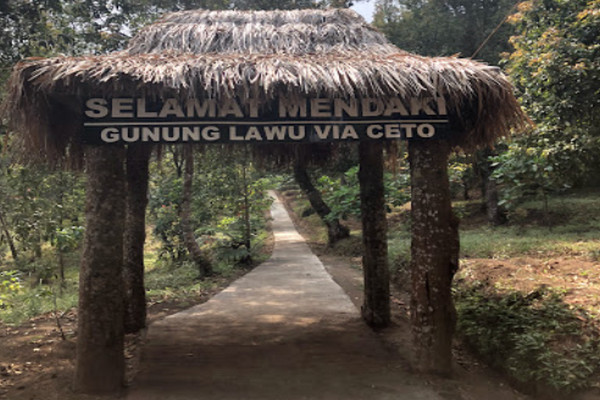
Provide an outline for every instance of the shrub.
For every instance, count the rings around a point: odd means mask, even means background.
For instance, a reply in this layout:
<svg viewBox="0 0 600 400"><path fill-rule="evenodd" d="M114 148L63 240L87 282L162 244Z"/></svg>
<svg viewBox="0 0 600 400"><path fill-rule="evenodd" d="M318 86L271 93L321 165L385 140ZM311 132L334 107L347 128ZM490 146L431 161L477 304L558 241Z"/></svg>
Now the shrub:
<svg viewBox="0 0 600 400"><path fill-rule="evenodd" d="M505 372L518 382L549 387L559 392L568 393L588 387L592 376L600 371L599 340L596 333L583 322L591 319L583 310L575 309L563 302L561 294L543 287L526 294L517 291L501 292L483 283L478 282L473 284L460 283L455 289L455 296L458 315L458 332L471 347L492 366Z"/></svg>

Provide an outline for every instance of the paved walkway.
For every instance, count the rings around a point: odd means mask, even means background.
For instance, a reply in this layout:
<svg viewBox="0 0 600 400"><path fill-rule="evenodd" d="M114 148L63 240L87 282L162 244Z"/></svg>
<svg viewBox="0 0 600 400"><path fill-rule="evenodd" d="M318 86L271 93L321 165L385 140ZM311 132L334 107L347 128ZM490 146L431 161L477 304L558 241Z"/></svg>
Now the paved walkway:
<svg viewBox="0 0 600 400"><path fill-rule="evenodd" d="M335 400L440 399L433 390L405 371L403 364L387 351L376 335L363 324L358 311L344 292L332 279L295 229L282 204L277 200L272 207L275 248L271 259L243 277L205 303L171 316L151 325L139 375L128 395L129 400L189 400L193 399L228 400L307 400L312 399Z"/></svg>

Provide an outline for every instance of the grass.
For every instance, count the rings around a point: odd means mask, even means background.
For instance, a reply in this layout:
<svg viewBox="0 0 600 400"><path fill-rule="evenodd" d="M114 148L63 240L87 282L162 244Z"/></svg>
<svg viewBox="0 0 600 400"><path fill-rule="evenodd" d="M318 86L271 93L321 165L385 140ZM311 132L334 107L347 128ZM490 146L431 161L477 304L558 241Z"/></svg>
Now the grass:
<svg viewBox="0 0 600 400"><path fill-rule="evenodd" d="M78 306L79 250L65 255L65 282L62 288L56 277L58 268L55 257L49 252L44 253L43 257L33 264L29 263L7 266L0 271L0 322L10 325L18 325L39 315L56 311L61 313ZM160 242L154 238L149 228L145 246L144 259L146 271L145 278L147 297L150 303L167 300L184 302L191 301L222 286L226 280L233 279L243 273L243 268L237 267L234 262L220 260L214 264L214 276L206 279L198 279L198 272L192 262L173 263L160 258ZM269 233L263 230L254 241L254 263L257 264L265 260L269 255L263 248Z"/></svg>
<svg viewBox="0 0 600 400"><path fill-rule="evenodd" d="M67 276L64 284L61 288L60 282L54 281L50 284L41 283L25 274L14 271L4 271L4 273L9 273L13 272L16 278L15 285L12 290L0 290L0 321L9 325L18 325L25 321L42 314L58 311L59 314L77 306L78 300L78 292L77 275L74 268L67 269ZM6 279L6 275L0 274L0 282Z"/></svg>
<svg viewBox="0 0 600 400"><path fill-rule="evenodd" d="M400 256L410 256L410 241L411 239L410 232L405 230L391 230L388 234L388 253L391 259L394 259Z"/></svg>
<svg viewBox="0 0 600 400"><path fill-rule="evenodd" d="M550 230L542 227L525 228L512 226L502 227L494 227L484 226L474 229L460 230L461 246L461 258L508 258L526 255L543 256L562 255L592 256L600 250L600 238L598 234L600 227L596 230L592 230L585 232L575 231L568 226L561 229Z"/></svg>
<svg viewBox="0 0 600 400"><path fill-rule="evenodd" d="M461 216L460 234L461 258L488 258L501 259L527 255L532 256L584 256L596 261L600 256L600 194L595 192L587 192L583 194L577 193L550 198L548 205L548 219L541 210L545 207L541 201L530 201L521 205L511 213L511 219L508 225L496 227L488 225L481 216L479 202L455 202L453 206L456 213ZM392 261L399 257L409 256L410 242L410 227L405 223L400 223L389 227L389 254Z"/></svg>
<svg viewBox="0 0 600 400"><path fill-rule="evenodd" d="M321 243L327 243L328 240L327 235L327 231L325 226L317 214L313 212L309 215L305 216L305 211L311 209L310 203L306 197L297 189L292 189L282 192L282 196L294 199L288 203L290 205L295 215L303 217L298 221L314 228L306 231L311 236L307 239L312 242Z"/></svg>
<svg viewBox="0 0 600 400"><path fill-rule="evenodd" d="M147 293L147 297L150 302L158 302L167 300L172 301L184 301L188 299L197 297L218 287L222 282L223 278L233 277L237 268L230 264L224 263L220 263L214 266L214 276L203 279L198 279L198 270L192 262L186 262L175 264L166 262L160 263L146 273L145 281Z"/></svg>

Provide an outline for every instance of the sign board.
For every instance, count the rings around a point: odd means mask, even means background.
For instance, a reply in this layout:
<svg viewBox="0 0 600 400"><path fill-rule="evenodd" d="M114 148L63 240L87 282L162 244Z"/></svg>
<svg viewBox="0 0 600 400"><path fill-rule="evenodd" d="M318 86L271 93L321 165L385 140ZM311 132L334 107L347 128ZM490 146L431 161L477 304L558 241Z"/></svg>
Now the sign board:
<svg viewBox="0 0 600 400"><path fill-rule="evenodd" d="M429 98L413 99L408 103L397 97L381 98L314 98L292 99L280 98L265 106L252 99L242 102L232 99L222 100L193 98L184 100L171 98L155 102L144 98L89 98L84 107L84 144L134 143L224 143L329 142L333 141L434 139L442 137L447 131L448 119L445 101L441 98Z"/></svg>

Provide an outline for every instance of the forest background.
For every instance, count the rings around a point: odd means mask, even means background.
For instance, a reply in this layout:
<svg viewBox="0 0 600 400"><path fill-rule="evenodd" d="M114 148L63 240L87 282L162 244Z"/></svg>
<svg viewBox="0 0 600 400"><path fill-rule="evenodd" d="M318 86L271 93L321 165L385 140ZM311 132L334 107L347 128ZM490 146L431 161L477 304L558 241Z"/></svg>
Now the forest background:
<svg viewBox="0 0 600 400"><path fill-rule="evenodd" d="M398 48L424 55L471 57L500 67L511 77L523 106L536 126L472 155L454 154L449 167L455 210L462 218L462 269L455 284L460 336L481 357L519 382L540 382L566 394L598 384L600 300L600 190L600 0L377 0L373 22ZM167 147L151 162L148 212L149 230L146 259L146 284L149 301L191 297L214 284L215 276L230 276L263 260L266 236L267 187L291 190L301 206L297 211L305 218L327 228L320 239L339 251L353 247L343 242L360 236L353 222L359 214L358 159L353 151L318 169L298 164L289 171L255 163L247 147L224 151L215 145L194 154L195 173L186 169L186 156L180 147ZM5 326L16 326L45 312L63 316L77 305L79 251L85 223L84 212L85 178L80 172L30 164L19 152L19 135L0 124L0 319ZM195 0L0 0L0 82L5 82L14 64L23 58L103 53L121 49L136 31L166 12L194 8L225 9L259 9L351 6L349 1ZM400 285L409 265L410 221L405 203L410 199L410 179L404 147L399 145L387 162L386 185L390 227L390 264ZM184 237L187 225L193 227L194 242L211 266L212 277L204 271ZM187 198L191 205L187 222L181 208ZM316 194L326 206L308 201Z"/></svg>

